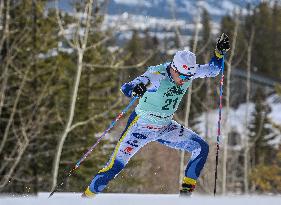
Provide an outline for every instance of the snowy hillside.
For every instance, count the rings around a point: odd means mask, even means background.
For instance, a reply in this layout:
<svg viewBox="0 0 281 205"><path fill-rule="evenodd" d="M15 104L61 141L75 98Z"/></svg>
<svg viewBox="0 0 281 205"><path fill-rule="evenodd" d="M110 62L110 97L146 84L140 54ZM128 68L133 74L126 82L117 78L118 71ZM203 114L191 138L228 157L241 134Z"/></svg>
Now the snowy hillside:
<svg viewBox="0 0 281 205"><path fill-rule="evenodd" d="M110 0L109 5L109 14L119 14L125 12L132 14L148 16L162 18L171 18L171 6L175 7L176 16L181 19L190 20L190 17L196 13L197 7L197 1L191 0ZM208 11L214 19L218 20L222 16L231 12L236 8L241 8L245 10L248 3L254 4L254 5L258 4L262 0L223 0L219 1L215 0L209 0L207 1L205 0L200 2L200 5Z"/></svg>
<svg viewBox="0 0 281 205"><path fill-rule="evenodd" d="M196 195L190 198L179 198L178 195L159 195L145 194L147 195L139 194L99 194L96 198L92 199L81 199L79 194L72 194L56 194L53 198L49 199L47 198L48 194L42 194L35 198L28 197L22 198L0 198L0 204L3 205L56 205L88 205L92 204L97 205L185 205L189 204L210 205L240 205L244 204L251 205L262 205L266 204L275 205L279 205L281 200L281 196L234 196L222 197L204 196L200 196Z"/></svg>
<svg viewBox="0 0 281 205"><path fill-rule="evenodd" d="M234 9L240 9L244 14L246 11L246 7L248 3L254 6L261 2L261 0L224 0L220 1L212 0L204 0L200 1L188 0L109 0L107 11L107 13L104 24L106 28L111 27L115 27L118 25L119 30L124 32L118 40L128 40L131 36L131 30L136 29L140 31L148 30L151 34L156 35L159 39L168 38L174 35L174 29L176 25L181 29L181 33L183 37L183 42L188 42L194 30L194 19L197 15L199 8L205 8L210 14L212 22L212 32L216 35L219 30L219 26L221 17L227 14L231 14ZM68 0L60 0L60 9L72 12L73 10ZM176 20L172 17L174 12Z"/></svg>
<svg viewBox="0 0 281 205"><path fill-rule="evenodd" d="M242 104L236 109L230 109L229 118L229 126L231 131L236 132L239 136L243 137L244 136L245 128L245 119L246 111L247 107L246 104ZM196 128L200 133L203 137L205 135L206 131L206 122L208 122L209 136L212 136L213 140L217 139L213 136L217 136L217 128L218 114L218 110L213 110L207 114L205 113L198 118L199 123ZM276 95L271 95L266 100L268 104L271 108L271 111L269 115L271 122L280 126L281 124L281 114L280 116L281 108L281 100L280 96ZM280 131L279 131L275 128L276 129L272 128L278 136L272 143L273 144L280 144L281 142L281 138ZM251 115L254 110L254 103L250 103L249 107L248 108L248 119L251 119ZM225 106L222 111L222 120L226 120L224 119L225 113ZM224 130L222 128L222 134Z"/></svg>
<svg viewBox="0 0 281 205"><path fill-rule="evenodd" d="M215 0L203 0L199 1L191 0L109 0L108 7L108 13L111 15L120 15L126 12L130 14L147 16L151 17L171 19L172 18L171 11L172 6L175 8L176 16L177 18L186 20L190 20L191 16L195 14L198 6L198 1L200 6L204 8L209 12L213 19L217 21L224 15L231 13L234 9L238 8L242 9L242 13L246 11L247 4L256 5L263 1L261 0L223 0L219 1ZM67 0L59 0L60 6L62 9L70 11L72 10L71 1Z"/></svg>
<svg viewBox="0 0 281 205"><path fill-rule="evenodd" d="M198 6L199 1L191 0L109 0L108 9L108 13L111 15L120 15L125 12L130 14L147 16L159 18L164 18L168 19L172 18L171 12L171 8L175 7L176 17L180 19L190 20L191 16L195 14ZM215 21L219 20L221 16L228 14L237 8L242 9L245 13L247 4L256 5L263 0L223 0L219 1L215 0L201 0L199 5L206 9L210 14ZM59 0L61 8L65 10L72 11L71 2L73 1L65 0Z"/></svg>

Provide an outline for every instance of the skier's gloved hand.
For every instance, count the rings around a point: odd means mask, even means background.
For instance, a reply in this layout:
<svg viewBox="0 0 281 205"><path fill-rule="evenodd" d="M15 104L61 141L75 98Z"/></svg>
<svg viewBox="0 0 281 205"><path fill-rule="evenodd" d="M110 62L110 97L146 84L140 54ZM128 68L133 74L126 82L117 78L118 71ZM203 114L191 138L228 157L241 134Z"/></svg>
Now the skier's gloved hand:
<svg viewBox="0 0 281 205"><path fill-rule="evenodd" d="M229 38L225 33L222 33L222 34L218 40L216 44L215 55L218 58L222 58L225 53L230 49L230 45Z"/></svg>
<svg viewBox="0 0 281 205"><path fill-rule="evenodd" d="M135 97L142 97L147 90L146 85L145 87L144 83L139 83L141 84L137 84L134 88L132 92L132 96Z"/></svg>

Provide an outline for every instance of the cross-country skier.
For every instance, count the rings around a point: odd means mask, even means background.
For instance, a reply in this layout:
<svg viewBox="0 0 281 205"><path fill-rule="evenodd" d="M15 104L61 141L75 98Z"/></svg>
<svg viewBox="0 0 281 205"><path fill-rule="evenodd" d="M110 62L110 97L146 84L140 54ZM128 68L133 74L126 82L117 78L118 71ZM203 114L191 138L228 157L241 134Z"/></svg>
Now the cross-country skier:
<svg viewBox="0 0 281 205"><path fill-rule="evenodd" d="M127 97L140 97L139 102L133 113L129 117L126 128L124 130L107 165L97 173L90 184L82 195L84 197L91 197L105 189L110 180L114 178L122 171L133 155L137 153L142 147L150 142L155 141L172 148L177 149L184 150L191 153L191 158L187 165L182 183L180 194L189 195L194 191L197 180L208 156L209 148L208 144L196 133L172 120L173 116L177 109L180 102L191 83L194 79L199 78L214 77L218 75L222 66L222 59L224 54L230 47L229 39L226 34L222 34L217 42L213 57L208 64L202 65L196 64L196 57L194 53L186 50L176 52L171 62L149 67L147 71L142 75L129 82L122 85L121 90Z"/></svg>

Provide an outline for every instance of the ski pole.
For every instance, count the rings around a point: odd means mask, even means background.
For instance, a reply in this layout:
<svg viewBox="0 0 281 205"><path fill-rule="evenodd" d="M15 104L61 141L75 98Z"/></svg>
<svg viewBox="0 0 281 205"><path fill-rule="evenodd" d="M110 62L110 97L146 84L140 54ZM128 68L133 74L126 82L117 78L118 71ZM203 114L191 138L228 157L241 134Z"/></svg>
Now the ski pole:
<svg viewBox="0 0 281 205"><path fill-rule="evenodd" d="M50 198L57 190L58 192L58 188L63 185L66 179L72 175L72 174L81 164L93 150L101 140L109 131L109 130L113 128L117 121L124 116L124 115L134 103L137 99L137 97L133 97L133 98L127 106L122 111L111 123L109 126L98 139L96 143L91 146L85 154L84 154L82 158L78 160L78 161L75 165L65 176L62 180L60 184L56 185L55 189L51 192L48 198Z"/></svg>
<svg viewBox="0 0 281 205"><path fill-rule="evenodd" d="M216 159L215 174L215 178L214 193L214 197L216 194L217 176L218 163L219 155L220 144L221 126L221 122L222 104L223 90L224 72L224 57L223 55L222 62L221 74L220 87L219 105L219 114L218 125L217 136L216 153Z"/></svg>

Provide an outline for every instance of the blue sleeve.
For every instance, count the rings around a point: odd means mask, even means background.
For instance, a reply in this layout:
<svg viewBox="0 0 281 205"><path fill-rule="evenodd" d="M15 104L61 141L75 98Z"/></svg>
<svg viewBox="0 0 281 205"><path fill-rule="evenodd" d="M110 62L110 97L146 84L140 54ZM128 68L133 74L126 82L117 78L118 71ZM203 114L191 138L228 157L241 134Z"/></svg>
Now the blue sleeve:
<svg viewBox="0 0 281 205"><path fill-rule="evenodd" d="M147 73L148 71L143 74L144 75L139 76L132 81L127 83L124 83L121 87L121 89L120 89L123 94L128 97L132 97L132 92L135 86L141 83L145 84L143 85L148 85L150 82L150 80L148 76L147 77Z"/></svg>
<svg viewBox="0 0 281 205"><path fill-rule="evenodd" d="M223 60L222 59L222 58L213 57L208 64L202 65L198 65L198 68L196 73L193 78L193 79L198 78L214 77L218 75L219 74L222 67Z"/></svg>
<svg viewBox="0 0 281 205"><path fill-rule="evenodd" d="M130 97L132 96L132 91L135 86L136 85L134 85L130 82L128 83L126 83L122 85L120 91L121 89L121 91L125 96Z"/></svg>
<svg viewBox="0 0 281 205"><path fill-rule="evenodd" d="M158 88L160 85L160 80L164 78L164 76L157 70L159 70L161 65L159 66L153 66L149 67L147 71L142 75L136 78L132 81L124 84L121 86L121 90L124 95L128 97L131 97L132 93L133 90L136 85L142 83L145 85L146 85L148 93L149 92L155 92Z"/></svg>

